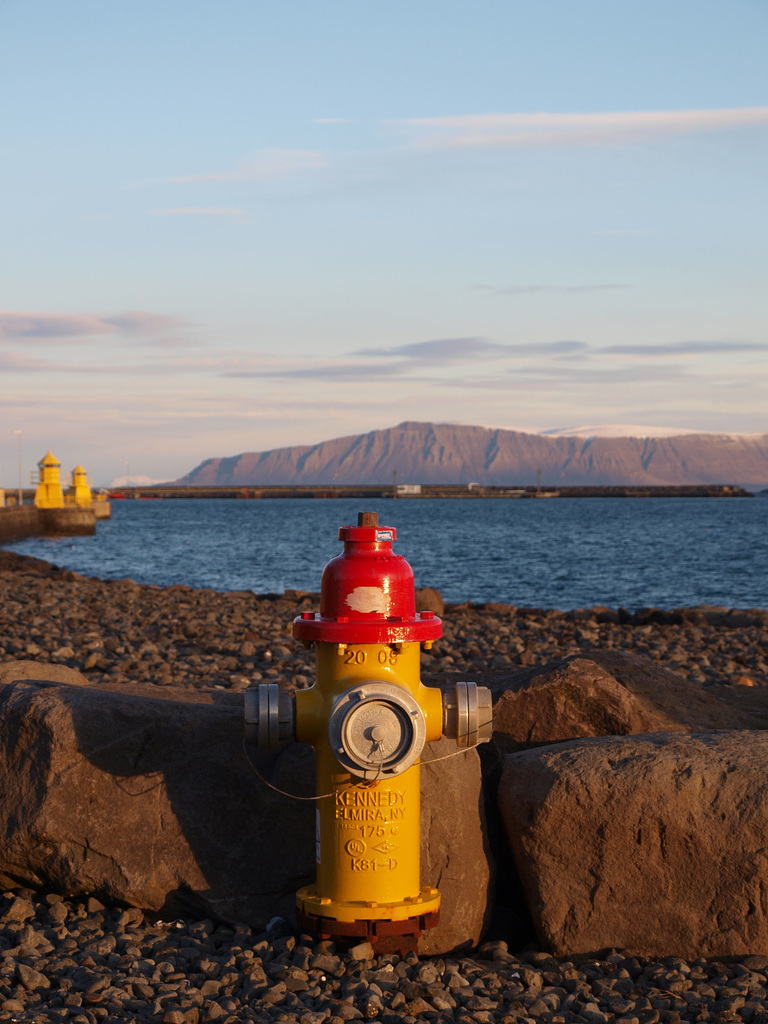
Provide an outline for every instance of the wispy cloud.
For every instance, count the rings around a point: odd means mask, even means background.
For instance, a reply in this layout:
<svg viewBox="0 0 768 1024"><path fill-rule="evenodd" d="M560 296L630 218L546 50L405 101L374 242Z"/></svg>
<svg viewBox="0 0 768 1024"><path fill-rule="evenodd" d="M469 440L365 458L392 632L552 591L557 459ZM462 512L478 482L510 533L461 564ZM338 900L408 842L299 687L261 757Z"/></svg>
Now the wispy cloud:
<svg viewBox="0 0 768 1024"><path fill-rule="evenodd" d="M464 375L450 379L450 387L466 391L524 392L528 391L545 392L552 391L575 393L587 386L627 387L633 388L641 384L675 385L681 382L695 381L703 379L684 368L674 364L661 365L647 364L641 366L605 367L588 362L578 367L550 364L539 364L507 369L504 373L492 375Z"/></svg>
<svg viewBox="0 0 768 1024"><path fill-rule="evenodd" d="M327 165L327 160L323 153L311 150L291 149L266 149L257 152L254 156L238 162L234 169L180 176L167 179L169 183L262 180L279 179L295 175L306 171L324 169Z"/></svg>
<svg viewBox="0 0 768 1024"><path fill-rule="evenodd" d="M233 349L201 350L172 356L159 354L179 339L186 343L186 335L178 318L141 311L130 311L112 315L0 313L0 330L7 343L0 351L0 371L40 375L47 373L111 378L122 377L187 388L180 381L206 381L215 389L214 380L263 382L265 390L276 395L295 384L297 395L318 381L328 397L348 384L396 383L404 395L417 390L434 397L469 393L545 392L548 387L569 394L580 386L615 388L657 384L674 388L677 383L752 385L755 376L747 363L767 360L768 343L747 340L691 339L646 345L630 344L597 345L574 339L534 342L502 342L480 336L437 338L384 347L366 347L335 356L304 357ZM60 347L74 339L97 340L112 337L119 343L100 347L97 359L79 358L75 347L56 362L29 356L18 343L24 341L51 342ZM719 357L727 357L728 374L723 374Z"/></svg>
<svg viewBox="0 0 768 1024"><path fill-rule="evenodd" d="M26 354L11 352L0 352L0 371L7 372L40 372L61 369L61 365Z"/></svg>
<svg viewBox="0 0 768 1024"><path fill-rule="evenodd" d="M245 210L233 207L181 207L179 208L161 209L150 211L152 216L196 216L230 218L244 216Z"/></svg>
<svg viewBox="0 0 768 1024"><path fill-rule="evenodd" d="M137 311L127 311L110 315L89 314L59 314L0 310L0 341L28 341L44 343L70 342L74 339L91 339L107 335L123 334L144 339L166 340L188 326L183 320L174 316Z"/></svg>
<svg viewBox="0 0 768 1024"><path fill-rule="evenodd" d="M120 330L135 334L147 335L174 330L189 326L187 322L180 318L171 315L150 313L142 311L128 311L105 317L105 322Z"/></svg>
<svg viewBox="0 0 768 1024"><path fill-rule="evenodd" d="M700 134L736 128L768 125L768 106L720 109L578 113L506 113L414 118L402 120L398 123L419 130L421 137L417 145L426 148L450 149L529 148L556 146L585 146L630 143L665 137Z"/></svg>
<svg viewBox="0 0 768 1024"><path fill-rule="evenodd" d="M647 358L651 358L704 355L719 355L743 352L755 352L768 351L768 343L740 341L710 340L687 340L665 344L644 345L640 344L621 344L598 348L597 354Z"/></svg>
<svg viewBox="0 0 768 1024"><path fill-rule="evenodd" d="M496 295L512 295L536 293L586 293L591 292L629 289L635 286L624 283L598 283L596 284L568 285L548 284L540 284L497 286L478 284L474 286L476 290L484 291Z"/></svg>
<svg viewBox="0 0 768 1024"><path fill-rule="evenodd" d="M538 357L545 355L559 356L576 353L588 348L586 343L573 340L561 340L544 343L501 343L478 337L437 339L391 347L358 350L353 355L381 357L405 357L413 361L428 364L450 363L473 359L492 359Z"/></svg>
<svg viewBox="0 0 768 1024"><path fill-rule="evenodd" d="M237 367L224 371L219 375L229 378L294 379L322 380L327 382L378 381L400 377L412 368L412 362L405 360L377 364L349 362L314 363L273 368L257 368Z"/></svg>
<svg viewBox="0 0 768 1024"><path fill-rule="evenodd" d="M47 314L11 311L0 311L0 339L53 339L106 334L114 332L117 328L105 319L89 314Z"/></svg>
<svg viewBox="0 0 768 1024"><path fill-rule="evenodd" d="M505 344L478 337L435 339L396 346L359 349L350 353L347 358L277 364L274 360L272 365L241 359L230 359L218 368L218 375L229 378L314 380L343 383L353 381L381 381L407 378L409 383L450 385L452 379L440 372L460 364L475 364L479 362L542 359L564 360L581 358L588 347L584 342L569 340L540 343Z"/></svg>

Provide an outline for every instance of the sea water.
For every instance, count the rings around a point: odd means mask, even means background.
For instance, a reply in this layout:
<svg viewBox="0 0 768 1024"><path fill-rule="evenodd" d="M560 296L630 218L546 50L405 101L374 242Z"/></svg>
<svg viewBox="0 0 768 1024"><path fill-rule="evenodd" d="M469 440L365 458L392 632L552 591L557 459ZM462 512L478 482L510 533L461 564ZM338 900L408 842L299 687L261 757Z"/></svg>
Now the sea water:
<svg viewBox="0 0 768 1024"><path fill-rule="evenodd" d="M413 567L417 586L436 587L448 601L505 602L519 606L568 609L593 605L672 608L706 603L741 608L768 607L768 496L739 499L710 498L393 499L184 499L112 501L112 520L98 522L96 537L27 540L6 547L94 577L131 579L163 586L179 583L221 591L246 590L263 593L297 589L318 592L323 565L342 550L337 538L338 526L356 523L358 510L379 512L380 523L397 528L395 551L405 556Z"/></svg>

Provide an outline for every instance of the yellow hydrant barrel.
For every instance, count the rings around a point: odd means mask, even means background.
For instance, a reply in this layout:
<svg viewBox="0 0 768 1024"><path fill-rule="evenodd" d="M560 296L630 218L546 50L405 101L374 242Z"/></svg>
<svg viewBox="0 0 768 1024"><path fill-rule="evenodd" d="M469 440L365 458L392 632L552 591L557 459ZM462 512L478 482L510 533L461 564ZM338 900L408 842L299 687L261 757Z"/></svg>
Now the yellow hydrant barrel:
<svg viewBox="0 0 768 1024"><path fill-rule="evenodd" d="M442 635L442 623L432 612L416 613L412 570L406 560L392 551L395 529L380 527L372 514L363 514L358 525L340 528L345 552L328 564L323 574L320 614L306 613L294 621L294 636L316 646L317 684L296 694L296 740L313 744L317 754L316 883L297 892L298 920L319 934L363 936L373 940L383 935L415 935L438 921L440 901L438 889L422 884L420 874L420 755L424 744L442 736L442 693L422 685L420 678L420 646Z"/></svg>
<svg viewBox="0 0 768 1024"><path fill-rule="evenodd" d="M406 560L392 551L395 529L379 526L375 513L360 513L357 526L343 526L338 533L345 551L327 564L322 576L320 612L305 612L294 620L293 636L316 649L316 684L291 696L270 683L245 692L246 739L272 751L292 739L312 745L316 752L316 882L296 893L298 924L322 938L365 938L380 948L411 948L422 931L439 923L440 892L420 878L421 814L420 758L424 745L446 735L457 740L457 752L491 738L491 691L472 682L456 682L454 692L424 686L420 679L420 651L442 635L442 624L432 611L416 612L413 573Z"/></svg>

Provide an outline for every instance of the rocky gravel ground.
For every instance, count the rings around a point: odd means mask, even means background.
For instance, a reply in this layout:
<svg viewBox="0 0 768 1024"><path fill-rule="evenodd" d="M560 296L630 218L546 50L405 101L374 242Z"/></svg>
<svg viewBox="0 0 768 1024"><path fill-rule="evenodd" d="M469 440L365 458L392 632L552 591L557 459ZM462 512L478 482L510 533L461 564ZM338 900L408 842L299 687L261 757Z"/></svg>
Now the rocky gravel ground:
<svg viewBox="0 0 768 1024"><path fill-rule="evenodd" d="M271 681L296 688L311 685L315 656L291 638L291 622L298 613L319 608L319 595L294 591L260 597L250 592L223 593L180 586L162 588L126 580L106 581L83 577L7 551L0 551L0 662L16 659L60 663L85 673L95 684L129 681L202 688L243 689L254 682ZM768 611L704 607L672 611L593 608L568 611L517 608L509 604L448 605L443 615L444 637L421 656L425 672L501 670L543 664L553 659L608 648L628 650L658 662L702 684L768 685ZM442 614L440 595L433 592L424 595L427 605Z"/></svg>
<svg viewBox="0 0 768 1024"><path fill-rule="evenodd" d="M752 956L727 961L651 959L621 951L560 961L538 951L511 955L504 942L488 942L470 956L421 959L414 953L375 956L367 942L342 953L330 942L316 943L307 935L254 934L246 927L217 927L212 921L149 921L137 909L107 909L93 897L85 903L70 902L59 895L17 890L4 893L0 902L0 1021L67 1022L74 1024L110 1024L127 1021L157 1021L166 1024L233 1023L246 1020L292 1024L334 1024L357 1019L410 1024L417 1021L518 1022L653 1024L677 1024L681 1021L768 1021L768 956Z"/></svg>
<svg viewBox="0 0 768 1024"><path fill-rule="evenodd" d="M676 1024L680 1021L768 1021L768 956L750 956L726 961L650 959L621 950L563 961L536 951L510 953L503 942L488 942L472 955L420 960L415 954L375 956L367 943L345 952L302 935L285 934L281 922L269 934L254 934L246 927L227 928L210 921L161 921L146 919L137 909L105 908L96 898L74 903L57 894L17 889L0 897L0 1020L97 1024L125 1021L232 1024L244 1020L309 1024L351 1020L505 1022ZM313 655L291 639L293 616L318 607L318 595L289 592L282 595L224 594L178 586L164 588L88 578L0 550L0 661L31 660L66 665L82 672L95 684L126 682L240 690L263 679L294 688L312 684ZM611 647L636 652L705 685L768 685L768 611L702 608L673 611L588 609L563 612L488 604L447 606L444 616L445 637L422 655L425 670L472 672L544 664L555 658ZM422 594L427 606L441 612L439 594Z"/></svg>

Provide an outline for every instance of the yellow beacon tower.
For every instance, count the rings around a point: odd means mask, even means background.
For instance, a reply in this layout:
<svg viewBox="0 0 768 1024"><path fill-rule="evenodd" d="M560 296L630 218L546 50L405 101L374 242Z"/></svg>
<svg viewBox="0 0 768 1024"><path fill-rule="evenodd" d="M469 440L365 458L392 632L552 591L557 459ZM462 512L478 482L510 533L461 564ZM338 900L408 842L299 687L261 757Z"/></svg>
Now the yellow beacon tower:
<svg viewBox="0 0 768 1024"><path fill-rule="evenodd" d="M39 508L63 508L65 503L62 485L60 479L60 471L61 465L49 450L38 464L39 474L39 480L35 495L34 504Z"/></svg>

